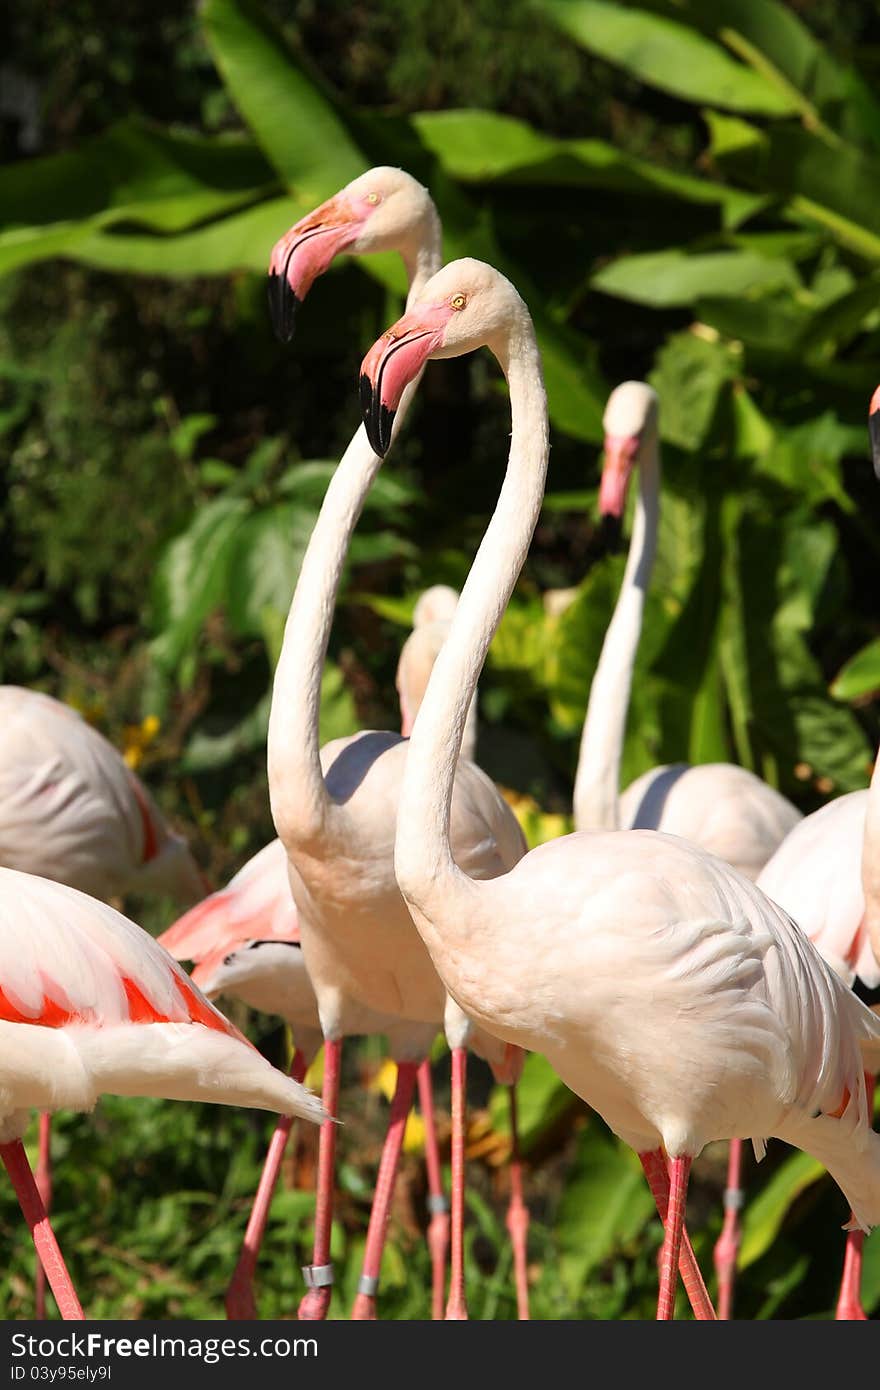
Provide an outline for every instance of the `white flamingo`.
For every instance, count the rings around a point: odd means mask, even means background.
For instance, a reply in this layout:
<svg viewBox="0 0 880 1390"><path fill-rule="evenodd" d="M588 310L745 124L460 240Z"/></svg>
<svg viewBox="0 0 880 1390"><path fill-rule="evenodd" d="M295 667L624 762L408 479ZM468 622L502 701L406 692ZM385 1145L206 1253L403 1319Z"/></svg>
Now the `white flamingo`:
<svg viewBox="0 0 880 1390"><path fill-rule="evenodd" d="M322 1043L315 993L303 959L296 908L291 895L286 851L278 838L254 855L226 886L197 905L165 931L158 941L177 959L196 962L192 977L210 999L224 995L241 999L252 1008L282 1017L290 1028L296 1046L290 1074L300 1082ZM403 733L407 735L420 705L435 658L445 637L459 595L451 587L437 584L420 595L413 612L413 629L401 652L397 673ZM270 1143L237 1265L225 1297L228 1316L236 1320L256 1318L254 1283L257 1260L292 1121L282 1115ZM442 1318L449 1230L448 1202L443 1191L429 1058L418 1069L419 1100L424 1119L429 1215L428 1242L432 1260L432 1314ZM519 1280L518 1297L527 1297L526 1248L528 1213L522 1201L522 1183L515 1126L511 1170L511 1202L508 1214ZM472 704L462 756L472 757L476 735L476 699Z"/></svg>
<svg viewBox="0 0 880 1390"><path fill-rule="evenodd" d="M450 811L456 757L468 708L483 661L526 555L542 501L549 450L547 409L538 349L528 311L512 285L488 265L465 259L446 266L426 285L407 313L370 350L362 367L362 397L373 446L383 450L403 390L430 357L456 356L487 344L500 362L511 390L512 434L508 468L495 513L478 552L412 735L399 808L394 868L414 921L449 992L475 1020L507 1041L544 1053L560 1075L643 1158L665 1225L657 1317L672 1317L676 1271L681 1256L688 1290L705 1317L712 1311L682 1233L690 1162L714 1138L779 1136L813 1154L832 1171L862 1227L880 1221L880 1140L870 1129L862 1068L880 1057L880 1023L834 975L799 928L743 875L697 846L656 831L574 833L530 851L513 869L480 883L456 862L450 842Z"/></svg>
<svg viewBox="0 0 880 1390"><path fill-rule="evenodd" d="M106 901L130 894L167 894L185 904L202 895L206 882L183 839L168 826L151 796L117 750L73 708L45 694L16 686L0 686L0 864L50 878ZM52 1206L51 1117L42 1115L39 1127L39 1155L36 1180L47 1212ZM45 1276L38 1260L35 1298L37 1318L45 1314Z"/></svg>
<svg viewBox="0 0 880 1390"><path fill-rule="evenodd" d="M387 1140L380 1164L354 1318L374 1318L381 1250L403 1132L418 1069L441 1022L452 1050L452 1267L447 1317L466 1317L463 1274L464 1095L467 1045L489 1060L498 1079L513 1083L522 1065L522 1055L491 1037L475 1037L469 1020L447 999L397 888L392 863L396 801L408 743L389 732L367 732L318 748L318 716L322 671L344 560L362 505L381 462L359 428L331 480L300 571L274 681L268 744L270 798L275 826L287 850L306 963L316 991L325 1044L324 1101L328 1115L337 1111L341 1046L344 1035L384 1031L399 1069ZM411 299L441 262L440 222L427 192L400 170L376 169L360 177L292 229L273 252L271 300L282 329L288 324L283 308L297 302L342 244L356 251L398 249L408 270ZM457 854L472 873L488 877L510 867L526 848L517 821L489 779L472 764L462 762L457 778L455 841ZM321 1130L313 1263L305 1270L309 1291L300 1306L300 1318L321 1318L327 1313L333 1276L329 1250L335 1127L329 1121Z"/></svg>
<svg viewBox="0 0 880 1390"><path fill-rule="evenodd" d="M792 803L748 770L730 763L661 765L641 774L620 796L619 774L634 665L642 627L645 598L653 567L658 533L661 486L658 395L645 382L627 381L618 386L609 397L604 418L605 444L599 503L601 515L621 518L632 473L637 468L639 484L628 556L620 591L593 680L582 734L574 793L574 817L577 830L652 829L678 835L722 858L752 880L802 815ZM740 1236L738 1214L742 1203L740 1146L733 1146L724 1196L726 1219L714 1255L719 1284L719 1317L729 1316Z"/></svg>
<svg viewBox="0 0 880 1390"><path fill-rule="evenodd" d="M41 1262L63 1318L82 1318L83 1313L53 1234L21 1142L32 1107L51 1113L60 1108L90 1111L101 1093L208 1101L273 1110L320 1122L324 1113L318 1099L273 1068L202 995L172 958L146 933L108 905L57 882L12 869L0 868L0 1156L14 1185Z"/></svg>

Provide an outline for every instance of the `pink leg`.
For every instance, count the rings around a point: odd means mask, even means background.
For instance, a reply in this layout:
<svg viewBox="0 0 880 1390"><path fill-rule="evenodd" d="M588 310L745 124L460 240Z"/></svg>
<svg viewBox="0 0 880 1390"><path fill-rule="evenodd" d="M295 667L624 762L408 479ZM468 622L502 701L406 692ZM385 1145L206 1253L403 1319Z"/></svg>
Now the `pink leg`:
<svg viewBox="0 0 880 1390"><path fill-rule="evenodd" d="M342 1040L324 1040L324 1078L322 1098L325 1109L331 1118L323 1123L320 1130L313 1263L303 1269L308 1291L300 1302L298 1316L300 1320L322 1320L326 1317L332 1293L333 1271L330 1261L330 1248L334 1187L335 1151L337 1125L334 1120L338 1110Z"/></svg>
<svg viewBox="0 0 880 1390"><path fill-rule="evenodd" d="M714 1250L714 1262L718 1278L719 1320L729 1320L732 1315L733 1299L737 1260L741 1237L739 1213L742 1207L744 1194L741 1185L741 1172L743 1140L733 1139L730 1143L727 1183L724 1195L724 1220L722 1230Z"/></svg>
<svg viewBox="0 0 880 1390"><path fill-rule="evenodd" d="M452 1048L452 1134L451 1157L452 1198L451 1213L451 1273L449 1295L445 1314L446 1320L466 1320L468 1316L465 1298L464 1269L464 1223L466 1084L467 1056L466 1048Z"/></svg>
<svg viewBox="0 0 880 1390"><path fill-rule="evenodd" d="M686 1292L696 1320L716 1320L716 1314L701 1274L686 1228L683 1226L679 1264ZM660 1149L655 1151L640 1153L639 1157L657 1206L658 1211L665 1228L667 1219L670 1189L669 1174L666 1159ZM663 1252L661 1250L661 1272Z"/></svg>
<svg viewBox="0 0 880 1390"><path fill-rule="evenodd" d="M529 1211L523 1197L522 1166L519 1148L517 1116L516 1086L511 1084L508 1088L512 1144L510 1162L510 1196L506 1220L507 1229L510 1235L513 1251L518 1314L519 1320L530 1320L529 1302L527 1259L527 1239L530 1221Z"/></svg>
<svg viewBox="0 0 880 1390"><path fill-rule="evenodd" d="M677 1281L679 1261L682 1247L682 1238L688 1179L692 1160L686 1156L670 1159L670 1188L660 1271L660 1286L657 1311L657 1320L671 1320L674 1316L675 1285Z"/></svg>
<svg viewBox="0 0 880 1390"><path fill-rule="evenodd" d="M0 1155L15 1189L23 1213L30 1229L38 1257L44 1269L63 1320L84 1320L84 1314L51 1227L23 1147L20 1140L5 1144L0 1144Z"/></svg>
<svg viewBox="0 0 880 1390"><path fill-rule="evenodd" d="M426 1059L418 1068L419 1103L425 1127L425 1151L428 1185L428 1207L430 1218L427 1237L432 1264L432 1320L442 1320L444 1307L447 1253L449 1242L449 1212L447 1199L443 1190L439 1151L436 1133L430 1065L430 1059Z"/></svg>
<svg viewBox="0 0 880 1390"><path fill-rule="evenodd" d="M368 1230L361 1276L352 1314L352 1320L374 1320L376 1316L376 1301L382 1257L406 1124L412 1104L419 1064L401 1061L398 1065L397 1081L390 1114L388 1129L379 1168Z"/></svg>
<svg viewBox="0 0 880 1390"><path fill-rule="evenodd" d="M51 1212L52 1194L51 1136L51 1116L47 1113L42 1113L39 1118L39 1138L38 1161L35 1177L36 1185L47 1216ZM38 1320L43 1320L46 1315L46 1274L41 1262L38 1258L36 1265L35 1278L35 1315Z"/></svg>
<svg viewBox="0 0 880 1390"><path fill-rule="evenodd" d="M860 1229L848 1232L845 1251L844 1267L835 1316L836 1320L868 1320L861 1299L861 1286L864 1234ZM874 1077L865 1073L865 1079L869 1116L873 1111L873 1103L875 1084Z"/></svg>
<svg viewBox="0 0 880 1390"><path fill-rule="evenodd" d="M242 1247L225 1299L227 1317L231 1320L255 1320L257 1316L253 1286L258 1256L264 1235L270 1206L280 1171L281 1163L293 1122L292 1117L282 1116L278 1121L269 1145L260 1180L247 1226ZM293 1079L302 1083L307 1069L307 1060L302 1052L295 1052L289 1073Z"/></svg>

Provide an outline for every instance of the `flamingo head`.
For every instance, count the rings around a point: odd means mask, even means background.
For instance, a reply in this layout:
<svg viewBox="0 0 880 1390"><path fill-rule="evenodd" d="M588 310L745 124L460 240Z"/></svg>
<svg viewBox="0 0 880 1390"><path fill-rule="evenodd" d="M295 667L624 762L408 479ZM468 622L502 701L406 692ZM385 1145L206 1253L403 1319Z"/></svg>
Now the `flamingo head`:
<svg viewBox="0 0 880 1390"><path fill-rule="evenodd" d="M338 253L348 250L358 254L392 250L415 255L420 246L440 241L439 220L429 192L403 170L381 166L367 171L295 224L273 247L269 269L269 308L276 335L285 343L293 337L297 309L316 279L327 270Z"/></svg>
<svg viewBox="0 0 880 1390"><path fill-rule="evenodd" d="M413 629L439 622L451 622L459 600L459 592L452 587L444 584L436 584L423 591L417 600L413 610L412 623Z"/></svg>
<svg viewBox="0 0 880 1390"><path fill-rule="evenodd" d="M603 419L604 433L604 463L599 492L599 510L603 517L621 518L625 507L629 480L646 444L654 444L657 436L659 401L653 389L644 382L628 381L616 387L609 397Z"/></svg>
<svg viewBox="0 0 880 1390"><path fill-rule="evenodd" d="M427 282L415 304L377 340L362 362L360 381L361 401L367 437L375 453L383 458L390 446L394 418L406 386L418 376L428 359L461 356L484 345L494 349L499 356L503 354L513 317L524 314L523 301L505 276L482 262L466 258L447 264Z"/></svg>
<svg viewBox="0 0 880 1390"><path fill-rule="evenodd" d="M869 409L869 435L875 476L880 480L880 386L878 386L872 397Z"/></svg>

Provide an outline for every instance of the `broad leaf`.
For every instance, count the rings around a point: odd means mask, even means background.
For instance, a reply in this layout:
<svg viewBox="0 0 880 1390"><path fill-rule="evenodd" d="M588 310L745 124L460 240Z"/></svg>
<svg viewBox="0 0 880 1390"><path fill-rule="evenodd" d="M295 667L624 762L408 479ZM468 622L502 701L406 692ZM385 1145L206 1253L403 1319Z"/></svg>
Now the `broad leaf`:
<svg viewBox="0 0 880 1390"><path fill-rule="evenodd" d="M205 0L201 10L204 27L218 66L234 100L263 149L288 186L306 205L320 203L370 165L351 139L332 104L302 70L257 0Z"/></svg>
<svg viewBox="0 0 880 1390"><path fill-rule="evenodd" d="M582 46L625 69L640 80L687 101L716 105L728 109L767 115L794 114L798 105L780 87L734 59L722 48L685 25L647 11L622 7L604 0L535 0L536 8Z"/></svg>

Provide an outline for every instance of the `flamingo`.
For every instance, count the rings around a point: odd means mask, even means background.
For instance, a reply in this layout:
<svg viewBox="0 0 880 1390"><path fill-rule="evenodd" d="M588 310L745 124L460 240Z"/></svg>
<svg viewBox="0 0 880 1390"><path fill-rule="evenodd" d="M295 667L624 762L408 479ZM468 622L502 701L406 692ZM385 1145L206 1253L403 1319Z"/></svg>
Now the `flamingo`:
<svg viewBox="0 0 880 1390"><path fill-rule="evenodd" d="M404 1128L419 1068L442 1021L452 1053L452 1165L451 1272L447 1318L466 1318L463 1245L466 1046L489 1059L497 1079L512 1085L522 1068L522 1055L490 1036L475 1036L470 1020L448 999L398 892L392 861L397 799L408 744L388 731L365 732L318 748L318 715L322 671L343 565L357 518L381 461L359 428L330 483L303 562L288 617L273 687L268 744L270 798L274 824L287 851L306 964L315 988L325 1045L323 1100L329 1116L337 1113L342 1038L357 1033L384 1031L399 1071L367 1236L364 1264L353 1314L356 1319L375 1318L380 1257ZM441 263L441 226L428 192L402 171L379 168L361 176L294 227L276 246L271 256L270 303L281 336L292 330L293 313L314 279L344 246L357 252L396 249L404 260L413 297ZM469 872L485 878L510 868L526 846L514 815L490 780L472 763L462 762L456 774L455 848ZM333 1278L329 1247L336 1126L328 1121L321 1130L313 1263L304 1270L308 1291L298 1309L301 1320L326 1316Z"/></svg>
<svg viewBox="0 0 880 1390"><path fill-rule="evenodd" d="M621 519L632 473L638 467L639 485L632 534L623 580L592 683L582 736L574 792L574 817L576 830L651 829L678 835L725 860L753 880L802 815L793 804L750 771L729 763L661 765L643 773L619 796L619 774L634 665L642 627L644 604L656 550L660 505L659 398L645 382L627 381L616 387L609 397L604 417L605 459L598 498L601 515ZM744 1198L741 1186L741 1144L732 1146L724 1197L725 1221L714 1254L719 1286L719 1317L726 1319L730 1305L740 1236L738 1214Z"/></svg>
<svg viewBox="0 0 880 1390"><path fill-rule="evenodd" d="M280 1111L319 1123L325 1114L317 1098L272 1067L202 995L172 958L149 935L110 906L56 881L4 867L0 872L0 1154L32 1234L38 1256L64 1319L82 1319L83 1312L53 1233L21 1141L30 1108L92 1110L100 1093L208 1101Z"/></svg>
<svg viewBox="0 0 880 1390"><path fill-rule="evenodd" d="M634 664L641 631L645 596L652 571L657 540L660 500L659 397L644 382L626 381L612 391L604 414L605 459L598 500L602 516L621 518L632 472L638 466L639 488L629 552L621 588L592 683L581 741L574 793L574 814L576 830L651 829L679 835L719 856L753 880L801 816L794 805L744 767L722 763L692 766L682 763L655 767L641 776L619 795L619 772Z"/></svg>
<svg viewBox="0 0 880 1390"><path fill-rule="evenodd" d="M684 1212L691 1161L715 1138L779 1136L823 1161L845 1193L860 1227L880 1222L880 1139L870 1128L864 1079L866 1063L880 1060L880 1021L847 989L792 920L740 872L696 845L656 831L575 832L529 851L512 869L479 882L455 858L450 836L454 771L467 710L490 643L522 567L542 502L549 452L548 415L539 353L528 310L510 282L484 263L466 259L448 264L425 285L404 316L373 345L362 365L361 394L369 437L379 453L387 448L401 395L429 358L457 356L489 345L508 379L513 420L509 460L498 504L474 562L411 737L398 810L394 870L415 925L452 997L475 1022L510 1043L542 1052L559 1074L640 1155L664 1224L657 1317L671 1319L680 1261L686 1289L704 1318L713 1313L684 1231Z"/></svg>
<svg viewBox="0 0 880 1390"><path fill-rule="evenodd" d="M57 880L106 901L130 893L164 893L188 904L204 892L204 880L183 839L170 829L150 795L116 749L73 708L45 694L16 686L0 686L0 864ZM39 1155L36 1179L46 1211L52 1209L51 1118L44 1113L39 1122ZM37 1263L35 1297L37 1318L45 1314L45 1281L42 1263Z"/></svg>
<svg viewBox="0 0 880 1390"><path fill-rule="evenodd" d="M157 939L177 959L197 962L191 977L210 999L224 994L241 999L252 1008L282 1017L290 1028L296 1046L290 1073L300 1082L322 1042L315 993L303 959L296 908L291 896L285 848L277 838L253 856L225 887L190 910ZM420 595L413 612L413 630L402 649L397 671L403 734L408 734L458 598L454 588L437 584ZM239 1259L226 1296L227 1314L232 1319L255 1319L254 1275L270 1206L292 1122L282 1115L270 1143ZM420 1064L417 1080L424 1121L430 1221L428 1239L432 1260L432 1316L442 1318L449 1219L440 1170L429 1059ZM525 1277L525 1234L522 1219L517 1220L515 1193L521 1193L521 1174L515 1157L511 1175L512 1198L508 1221L511 1225L517 1269L522 1268L524 1297L528 1298ZM476 701L472 702L463 756L472 757L476 734ZM514 1128L514 1155L518 1149Z"/></svg>

